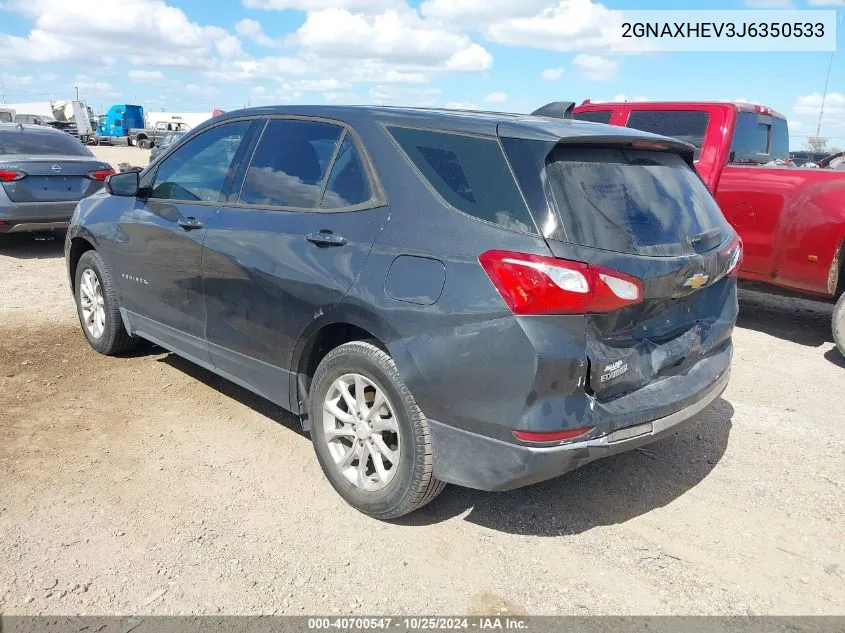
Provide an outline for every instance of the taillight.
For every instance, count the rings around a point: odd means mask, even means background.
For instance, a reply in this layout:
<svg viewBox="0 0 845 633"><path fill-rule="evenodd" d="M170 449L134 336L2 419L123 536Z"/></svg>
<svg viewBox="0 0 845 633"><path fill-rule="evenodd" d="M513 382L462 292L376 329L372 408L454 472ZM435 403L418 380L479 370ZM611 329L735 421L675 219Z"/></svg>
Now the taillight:
<svg viewBox="0 0 845 633"><path fill-rule="evenodd" d="M732 277L736 277L738 274L742 260L742 253L743 247L741 239L737 236L732 244L729 264L727 270L726 275Z"/></svg>
<svg viewBox="0 0 845 633"><path fill-rule="evenodd" d="M91 172L87 175L89 179L100 181L104 181L107 177L116 173L114 169L110 168L98 170Z"/></svg>
<svg viewBox="0 0 845 633"><path fill-rule="evenodd" d="M0 169L0 182L10 182L19 180L25 177L26 175L25 173L15 170Z"/></svg>
<svg viewBox="0 0 845 633"><path fill-rule="evenodd" d="M592 431L594 427L578 427L580 428L549 432L513 431L513 435L518 439L526 442L541 443L556 442L574 439L585 435Z"/></svg>
<svg viewBox="0 0 845 633"><path fill-rule="evenodd" d="M506 303L514 314L525 315L548 314L578 314L607 312L641 302L643 298L643 286L640 280L616 271L580 262L507 251L493 250L482 253L478 260Z"/></svg>

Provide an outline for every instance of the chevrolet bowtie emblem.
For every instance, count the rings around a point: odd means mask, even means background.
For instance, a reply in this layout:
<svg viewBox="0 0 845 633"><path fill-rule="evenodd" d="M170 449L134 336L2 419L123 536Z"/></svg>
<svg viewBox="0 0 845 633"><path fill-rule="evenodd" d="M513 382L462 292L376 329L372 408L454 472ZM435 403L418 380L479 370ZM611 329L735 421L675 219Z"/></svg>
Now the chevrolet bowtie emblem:
<svg viewBox="0 0 845 633"><path fill-rule="evenodd" d="M709 275L698 273L688 278L687 278L683 285L690 288L694 289L698 289L706 285L709 280Z"/></svg>

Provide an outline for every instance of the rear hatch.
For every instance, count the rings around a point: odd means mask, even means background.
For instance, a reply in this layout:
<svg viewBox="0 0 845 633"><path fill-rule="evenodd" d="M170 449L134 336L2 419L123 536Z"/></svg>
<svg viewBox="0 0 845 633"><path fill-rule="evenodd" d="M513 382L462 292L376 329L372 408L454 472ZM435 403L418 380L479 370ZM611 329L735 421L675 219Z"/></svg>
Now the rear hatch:
<svg viewBox="0 0 845 633"><path fill-rule="evenodd" d="M92 194L102 187L103 173L110 169L109 165L93 158L71 158L58 156L24 160L9 160L0 155L0 170L8 170L18 172L23 176L9 182L3 182L2 186L10 201L20 203L75 202Z"/></svg>
<svg viewBox="0 0 845 633"><path fill-rule="evenodd" d="M591 143L580 142L548 144L543 142L504 138L503 143L552 254L559 259L590 264L642 283L634 300L608 311L594 310L585 315L585 343L588 366L585 390L601 402L634 392L670 376L684 373L704 356L725 343L730 336L736 312L734 283L727 275L736 269L740 252L738 240L707 189L691 165L691 147L619 138L596 139ZM665 394L667 402L682 394Z"/></svg>

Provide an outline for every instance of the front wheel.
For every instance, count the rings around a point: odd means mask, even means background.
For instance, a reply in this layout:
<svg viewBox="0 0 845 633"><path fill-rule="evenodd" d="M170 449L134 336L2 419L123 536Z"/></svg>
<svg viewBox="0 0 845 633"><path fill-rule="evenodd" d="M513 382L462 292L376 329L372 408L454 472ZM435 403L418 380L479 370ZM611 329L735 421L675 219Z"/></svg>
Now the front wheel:
<svg viewBox="0 0 845 633"><path fill-rule="evenodd" d="M833 313L832 322L832 327L834 340L841 354L845 357L845 293L843 293L837 302Z"/></svg>
<svg viewBox="0 0 845 633"><path fill-rule="evenodd" d="M379 519L396 518L418 509L436 497L446 485L432 476L433 461L427 420L400 376L392 359L383 349L369 342L351 342L335 348L322 360L315 373L309 396L312 441L321 467L335 490L351 505L360 511Z"/></svg>
<svg viewBox="0 0 845 633"><path fill-rule="evenodd" d="M137 140L137 147L141 149L150 149L151 147L151 142L147 139L143 139L143 138Z"/></svg>
<svg viewBox="0 0 845 633"><path fill-rule="evenodd" d="M130 350L138 341L127 333L120 314L116 290L108 270L101 256L94 249L84 253L79 260L75 273L75 296L79 318L84 333L89 343L97 352L107 355L114 355Z"/></svg>

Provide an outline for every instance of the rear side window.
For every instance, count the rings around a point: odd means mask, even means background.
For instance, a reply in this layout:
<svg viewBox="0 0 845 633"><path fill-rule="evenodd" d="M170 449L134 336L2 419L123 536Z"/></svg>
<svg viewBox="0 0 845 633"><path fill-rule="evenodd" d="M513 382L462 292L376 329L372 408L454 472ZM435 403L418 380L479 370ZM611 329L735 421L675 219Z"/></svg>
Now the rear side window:
<svg viewBox="0 0 845 633"><path fill-rule="evenodd" d="M332 209L356 205L366 202L371 196L371 191L361 159L351 140L347 136L341 146L331 172L321 204L321 208Z"/></svg>
<svg viewBox="0 0 845 633"><path fill-rule="evenodd" d="M737 119L731 151L730 161L738 163L766 163L773 159L784 159L789 157L789 142L788 127L785 119L749 112L739 112Z"/></svg>
<svg viewBox="0 0 845 633"><path fill-rule="evenodd" d="M90 157L94 155L83 145L79 141L67 134L57 132L53 133L27 130L23 131L13 129L5 131L0 131L0 155L39 156L54 156L58 155Z"/></svg>
<svg viewBox="0 0 845 633"><path fill-rule="evenodd" d="M596 110L594 111L587 111L573 114L574 119L578 120L598 123L609 124L612 114L612 110Z"/></svg>
<svg viewBox="0 0 845 633"><path fill-rule="evenodd" d="M310 209L319 207L330 159L343 132L343 128L327 123L298 120L270 120L267 125L256 149L244 181L240 196L240 203L267 206L302 208Z"/></svg>
<svg viewBox="0 0 845 633"><path fill-rule="evenodd" d="M580 245L619 252L647 255L680 255L708 249L720 244L731 230L704 183L681 157L672 153L614 148L583 148L562 146L552 151L547 160L547 174L556 207L563 223L568 241Z"/></svg>
<svg viewBox="0 0 845 633"><path fill-rule="evenodd" d="M533 222L517 187L498 142L492 139L460 134L395 127L389 127L390 132L413 163L437 192L456 209L480 219L508 228L525 232L536 232Z"/></svg>
<svg viewBox="0 0 845 633"><path fill-rule="evenodd" d="M694 145L696 149L695 158L697 159L703 144L709 120L709 114L704 111L678 110L634 110L629 115L627 127L678 139Z"/></svg>

